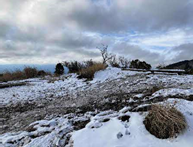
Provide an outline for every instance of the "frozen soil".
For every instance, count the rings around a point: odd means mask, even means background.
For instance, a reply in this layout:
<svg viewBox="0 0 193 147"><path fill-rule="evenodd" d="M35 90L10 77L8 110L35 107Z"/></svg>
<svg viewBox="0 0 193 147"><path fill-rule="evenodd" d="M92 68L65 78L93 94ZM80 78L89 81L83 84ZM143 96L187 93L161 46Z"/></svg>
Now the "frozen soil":
<svg viewBox="0 0 193 147"><path fill-rule="evenodd" d="M153 74L146 72L140 72L122 71L119 69L110 68L106 70L98 72L92 81L78 80L75 75L69 75L55 79L48 77L45 79L34 79L26 81L28 85L0 89L0 105L0 134L6 133L2 136L0 136L0 147L1 147L1 143L7 144L6 143L17 146L23 146L27 141L31 142L33 147L33 141L31 138L37 138L42 137L48 134L51 137L53 133L58 134L62 128L57 125L48 127L42 134L38 135L29 135L29 127L35 122L43 120L47 121L57 119L56 123L61 124L60 119L66 122L65 127L72 127L69 132L65 133L60 137L59 142L51 140L56 144L61 141L70 143L70 138L66 135L74 130L78 130L84 128L86 124L77 126L77 124L72 122L76 118L85 118L87 124L92 117L92 116L110 110L114 112L113 115L118 116L117 112L125 107L127 112L135 114L135 118L139 112L145 112L150 108L150 104L165 101L170 98L187 100L189 101L193 101L193 76L183 75L172 75L160 73ZM17 141L17 145L8 141L5 141L6 135L10 136L8 132L18 132L23 131L25 137L21 137L22 143ZM99 123L95 123L93 127L100 127L100 120ZM107 116L106 120L102 120L107 123L111 117ZM73 143L71 141L71 145L74 144L76 147L77 142ZM73 115L70 120L68 115ZM28 136L24 133L28 132ZM27 139L24 142L23 138ZM51 131L53 129L56 131ZM19 136L15 134L14 136Z"/></svg>

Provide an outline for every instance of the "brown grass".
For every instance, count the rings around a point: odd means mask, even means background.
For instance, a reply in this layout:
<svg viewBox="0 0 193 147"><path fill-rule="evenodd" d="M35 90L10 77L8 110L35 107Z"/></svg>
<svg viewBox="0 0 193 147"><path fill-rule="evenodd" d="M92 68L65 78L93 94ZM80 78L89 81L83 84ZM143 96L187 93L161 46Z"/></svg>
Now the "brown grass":
<svg viewBox="0 0 193 147"><path fill-rule="evenodd" d="M25 78L25 76L22 71L18 70L14 72L8 72L8 71L4 73L2 77L0 78L0 82L1 81L5 82L14 80L18 79L16 80L21 80Z"/></svg>
<svg viewBox="0 0 193 147"><path fill-rule="evenodd" d="M19 70L13 71L15 72L10 72L8 71L4 73L0 76L0 81L4 82L16 80L21 80L30 78L34 78L38 76L38 70L36 68L30 67L25 67L23 71Z"/></svg>
<svg viewBox="0 0 193 147"><path fill-rule="evenodd" d="M152 105L151 109L149 113L146 117L144 121L144 124L146 128L150 133L158 138L163 139L177 137L178 134L183 132L187 127L187 124L185 118L182 113L177 110L174 106L168 105L165 106L161 105Z"/></svg>
<svg viewBox="0 0 193 147"><path fill-rule="evenodd" d="M106 65L102 63L95 63L95 64L87 68L83 69L79 72L79 78L85 78L89 80L92 80L94 78L94 74L98 71L106 69Z"/></svg>

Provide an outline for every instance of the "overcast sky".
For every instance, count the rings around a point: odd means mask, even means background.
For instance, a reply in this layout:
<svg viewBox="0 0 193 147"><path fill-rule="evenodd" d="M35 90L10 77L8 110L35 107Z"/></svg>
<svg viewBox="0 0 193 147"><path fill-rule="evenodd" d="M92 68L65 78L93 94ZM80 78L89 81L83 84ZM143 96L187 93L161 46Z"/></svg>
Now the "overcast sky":
<svg viewBox="0 0 193 147"><path fill-rule="evenodd" d="M36 63L40 64L45 63L54 63L66 60L84 60L92 58L98 60L100 56L99 51L95 48L101 44L105 44L109 45L109 51L121 55L123 55L130 59L134 59L138 58L146 61L154 65L166 63L165 64L187 59L193 59L193 0L0 0L0 64L15 63Z"/></svg>

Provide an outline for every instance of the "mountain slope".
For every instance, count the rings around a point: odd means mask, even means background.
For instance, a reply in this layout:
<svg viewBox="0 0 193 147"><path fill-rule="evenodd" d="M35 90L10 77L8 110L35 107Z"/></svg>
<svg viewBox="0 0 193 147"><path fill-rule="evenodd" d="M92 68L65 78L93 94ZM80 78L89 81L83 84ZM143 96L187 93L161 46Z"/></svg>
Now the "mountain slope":
<svg viewBox="0 0 193 147"><path fill-rule="evenodd" d="M166 69L185 69L183 70L189 69L193 69L193 60L183 60L185 61L176 62L178 63L171 64L167 66L166 65Z"/></svg>

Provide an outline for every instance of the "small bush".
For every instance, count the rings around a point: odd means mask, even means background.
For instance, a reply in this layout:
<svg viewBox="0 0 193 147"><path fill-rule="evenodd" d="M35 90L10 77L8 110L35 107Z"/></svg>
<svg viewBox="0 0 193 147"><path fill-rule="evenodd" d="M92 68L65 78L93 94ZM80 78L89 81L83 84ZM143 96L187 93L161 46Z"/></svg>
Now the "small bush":
<svg viewBox="0 0 193 147"><path fill-rule="evenodd" d="M50 73L43 71L45 70L41 70L39 71L38 71L37 75L38 77L42 77L50 74Z"/></svg>
<svg viewBox="0 0 193 147"><path fill-rule="evenodd" d="M23 72L19 70L16 71L12 73L8 71L4 73L2 77L1 76L0 81L6 82L9 81L16 80L20 80L25 79L25 76Z"/></svg>
<svg viewBox="0 0 193 147"><path fill-rule="evenodd" d="M26 78L26 75L20 70L18 70L16 71L11 74L13 78L13 80L18 80L16 79L21 80Z"/></svg>
<svg viewBox="0 0 193 147"><path fill-rule="evenodd" d="M82 68L90 67L91 66L95 64L94 60L93 62L92 60L93 59L86 61L83 62Z"/></svg>
<svg viewBox="0 0 193 147"><path fill-rule="evenodd" d="M34 67L25 67L24 70L23 70L26 77L27 78L32 78L37 77L38 73L38 70Z"/></svg>
<svg viewBox="0 0 193 147"><path fill-rule="evenodd" d="M79 78L85 78L89 80L92 80L94 78L94 74L98 71L103 70L106 68L106 65L102 63L96 63L91 66L81 70L79 73Z"/></svg>
<svg viewBox="0 0 193 147"><path fill-rule="evenodd" d="M64 68L62 64L60 63L59 62L56 66L55 71L55 72L56 75L60 75L64 74Z"/></svg>
<svg viewBox="0 0 193 147"><path fill-rule="evenodd" d="M151 65L145 62L146 61L141 61L137 59L132 61L131 60L130 68L143 69L147 69L147 70L151 69Z"/></svg>
<svg viewBox="0 0 193 147"><path fill-rule="evenodd" d="M76 61L66 62L68 61L63 62L63 65L67 67L69 69L69 73L78 73L82 70L87 68L95 64L95 62L91 60L87 60L89 61L80 62Z"/></svg>
<svg viewBox="0 0 193 147"><path fill-rule="evenodd" d="M63 63L65 67L66 66L69 70L69 73L76 73L80 71L80 70L84 68L84 65L81 63L77 61L73 61L69 62L66 61Z"/></svg>
<svg viewBox="0 0 193 147"><path fill-rule="evenodd" d="M150 133L158 138L163 139L177 137L178 134L183 132L186 129L187 125L186 121L182 113L177 110L174 106L166 105L167 106L159 105L152 105L151 109L149 113L146 117L144 121L144 124L146 128Z"/></svg>
<svg viewBox="0 0 193 147"><path fill-rule="evenodd" d="M13 78L10 72L8 72L8 71L4 73L3 76L2 75L0 81L4 82L11 81Z"/></svg>

